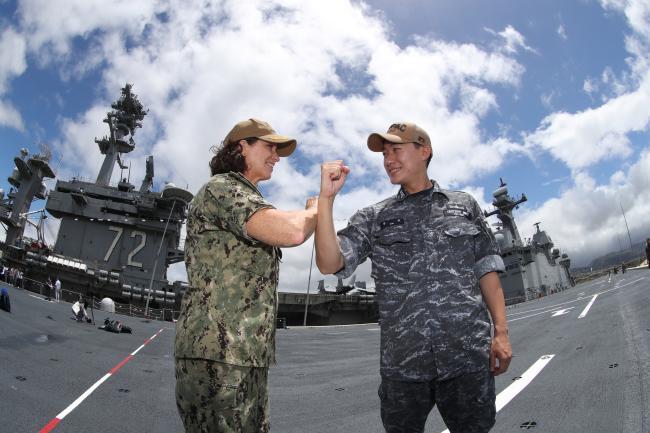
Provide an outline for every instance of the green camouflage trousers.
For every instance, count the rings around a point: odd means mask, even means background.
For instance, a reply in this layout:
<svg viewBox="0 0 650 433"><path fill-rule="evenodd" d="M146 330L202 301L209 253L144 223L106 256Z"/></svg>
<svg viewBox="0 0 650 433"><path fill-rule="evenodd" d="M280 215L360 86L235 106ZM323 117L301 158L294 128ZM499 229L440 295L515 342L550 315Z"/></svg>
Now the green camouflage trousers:
<svg viewBox="0 0 650 433"><path fill-rule="evenodd" d="M191 359L177 358L175 364L176 386L176 400L179 413L187 433L266 433L270 431L267 381L268 368L243 367L202 359Z"/></svg>

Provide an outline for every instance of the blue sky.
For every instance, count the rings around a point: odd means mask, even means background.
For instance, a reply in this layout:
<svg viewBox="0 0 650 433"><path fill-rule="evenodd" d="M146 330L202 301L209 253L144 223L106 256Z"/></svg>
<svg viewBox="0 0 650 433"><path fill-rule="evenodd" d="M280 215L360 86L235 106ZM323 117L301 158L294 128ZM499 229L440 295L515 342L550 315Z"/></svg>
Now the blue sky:
<svg viewBox="0 0 650 433"><path fill-rule="evenodd" d="M634 240L650 237L650 152L647 145L650 114L650 5L640 0L560 1L474 0L332 2L269 1L181 3L138 0L113 2L70 0L66 8L32 0L0 2L0 187L6 191L14 157L22 146L37 152L39 143L47 143L54 152L53 165L62 180L74 176L95 177L102 160L93 139L108 133L101 120L127 80L150 112L135 137L139 147L126 158L132 162L132 178L141 181L146 155L155 154L157 188L168 180L196 191L206 179L210 145L218 143L236 121L249 117L266 118L279 132L299 138L298 152L278 166L272 180L261 186L265 195L281 209L302 208L305 198L318 192L318 165L322 160L343 158L353 170L337 202L335 212L339 227L355 210L396 192L386 179L379 156L368 151L364 142L369 132L382 131L395 121L411 119L427 129L435 145L430 175L446 187L468 190L487 208L501 176L514 194L526 193L530 200L515 214L524 238L534 233L533 223L540 220L559 248L569 253L578 266L619 245L618 238L625 234L618 202L624 206ZM280 287L289 290L305 290L311 242L285 253ZM182 267L175 266L171 277L184 278ZM367 277L367 265L358 279Z"/></svg>

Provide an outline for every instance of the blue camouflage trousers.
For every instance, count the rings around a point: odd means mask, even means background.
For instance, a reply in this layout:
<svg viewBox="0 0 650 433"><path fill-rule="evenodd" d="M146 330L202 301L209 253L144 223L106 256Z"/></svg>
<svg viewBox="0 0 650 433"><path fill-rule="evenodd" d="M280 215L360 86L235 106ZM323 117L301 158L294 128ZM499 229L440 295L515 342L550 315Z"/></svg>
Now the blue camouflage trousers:
<svg viewBox="0 0 650 433"><path fill-rule="evenodd" d="M177 408L187 433L266 433L270 432L268 392L267 384L268 368L244 367L202 359L191 359L177 358L175 364Z"/></svg>
<svg viewBox="0 0 650 433"><path fill-rule="evenodd" d="M496 410L495 403L495 385L493 376L488 370L479 372L470 373L447 380L434 380L427 382L409 382L392 380L383 378L378 391L381 405L381 417L386 433L423 433L428 415L436 404L443 419L451 433L487 433L495 423Z"/></svg>

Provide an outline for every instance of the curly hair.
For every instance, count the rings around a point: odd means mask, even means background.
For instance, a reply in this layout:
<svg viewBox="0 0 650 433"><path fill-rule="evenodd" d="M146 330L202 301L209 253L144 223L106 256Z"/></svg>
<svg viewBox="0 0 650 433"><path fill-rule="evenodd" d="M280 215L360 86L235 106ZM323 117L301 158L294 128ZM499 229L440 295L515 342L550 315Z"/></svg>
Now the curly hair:
<svg viewBox="0 0 650 433"><path fill-rule="evenodd" d="M219 174L231 172L236 172L243 173L247 167L245 159L242 153L242 147L238 140L219 146L213 146L215 154L212 158L209 164L212 176ZM257 138L252 137L250 138L243 139L250 145L257 141Z"/></svg>

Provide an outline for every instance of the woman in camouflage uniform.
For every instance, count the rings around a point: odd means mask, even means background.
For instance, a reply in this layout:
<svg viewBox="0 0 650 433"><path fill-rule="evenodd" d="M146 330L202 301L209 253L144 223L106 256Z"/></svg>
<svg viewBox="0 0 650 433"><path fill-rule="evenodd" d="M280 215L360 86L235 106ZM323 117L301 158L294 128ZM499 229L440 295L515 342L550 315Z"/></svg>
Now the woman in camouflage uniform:
<svg viewBox="0 0 650 433"><path fill-rule="evenodd" d="M288 157L295 149L297 140L276 134L268 123L255 119L249 119L237 124L226 137L210 163L212 177L198 192L190 205L185 246L185 259L190 287L184 295L175 342L177 407L187 432L227 432L256 433L269 431L267 376L269 365L275 361L275 331L280 248L300 245L313 233L316 221L316 199L308 199L305 211L279 211L265 200L257 188L259 182L270 179L275 165L281 157Z"/></svg>

